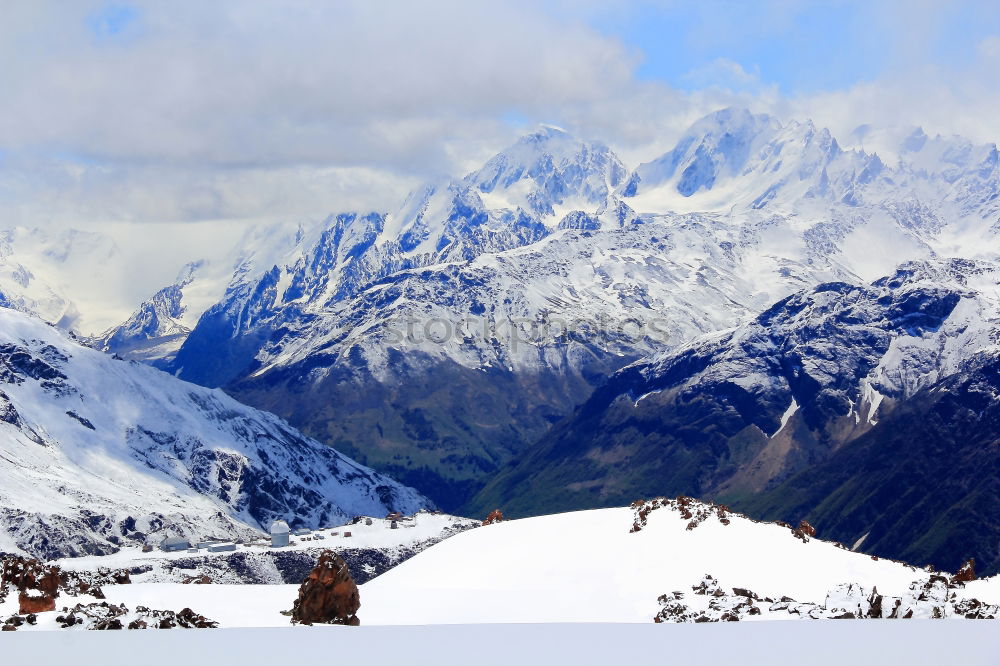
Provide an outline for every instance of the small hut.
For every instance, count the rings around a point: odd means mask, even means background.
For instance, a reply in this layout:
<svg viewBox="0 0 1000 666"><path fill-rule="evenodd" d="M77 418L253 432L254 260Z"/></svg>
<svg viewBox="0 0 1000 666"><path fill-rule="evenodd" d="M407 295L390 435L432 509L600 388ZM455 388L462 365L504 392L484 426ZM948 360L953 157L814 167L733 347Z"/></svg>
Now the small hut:
<svg viewBox="0 0 1000 666"><path fill-rule="evenodd" d="M160 545L160 549L165 552L177 552L189 549L190 547L190 542L182 537L176 536L173 536L164 538Z"/></svg>
<svg viewBox="0 0 1000 666"><path fill-rule="evenodd" d="M283 547L289 545L289 541L290 529L287 523L283 520L277 520L270 526L271 546L274 547Z"/></svg>

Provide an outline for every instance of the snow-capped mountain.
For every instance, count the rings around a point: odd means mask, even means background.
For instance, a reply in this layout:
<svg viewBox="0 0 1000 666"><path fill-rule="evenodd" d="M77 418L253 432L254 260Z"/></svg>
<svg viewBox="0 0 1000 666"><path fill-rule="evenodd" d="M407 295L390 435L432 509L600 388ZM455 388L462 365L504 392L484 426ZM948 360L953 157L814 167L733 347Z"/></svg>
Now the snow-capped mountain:
<svg viewBox="0 0 1000 666"><path fill-rule="evenodd" d="M0 401L2 408L0 447L0 551L18 550L42 556L111 552L120 544L154 542L164 535L243 537L253 535L279 517L310 528L339 522L357 514L382 514L391 510L411 512L430 504L422 495L309 439L278 418L237 403L222 392L191 385L142 364L121 360L70 341L53 327L11 309L0 310Z"/></svg>
<svg viewBox="0 0 1000 666"><path fill-rule="evenodd" d="M891 146L892 161L889 165L876 153L843 149L827 129L817 128L811 121L782 123L767 115L755 115L744 109L723 109L695 123L670 152L635 169L621 191L638 210L690 211L764 209L780 212L817 213L832 205L846 205L868 217L880 209L901 224L934 232L960 217L977 216L980 224L963 224L963 235L981 235L987 230L996 231L998 166L998 153L995 144L977 146L960 137L929 137L918 128Z"/></svg>
<svg viewBox="0 0 1000 666"><path fill-rule="evenodd" d="M957 139L910 140L891 164L860 150L843 150L827 130L729 109L698 121L671 152L631 173L603 144L579 140L556 128L540 128L459 181L428 184L392 213L348 213L335 216L269 269L262 261L233 280L220 301L206 309L167 367L181 377L208 386L222 386L247 403L276 412L310 434L426 490L447 508L456 508L488 476L586 398L613 371L641 357L678 346L696 336L747 321L771 303L803 287L834 281L857 283L883 276L905 261L943 256L991 256L996 239L998 181L995 148L972 146Z"/></svg>
<svg viewBox="0 0 1000 666"><path fill-rule="evenodd" d="M769 116L752 114L744 109L725 109L700 120L687 131L673 150L651 162L640 165L631 175L623 190L624 195L632 197L643 210L653 206L675 209L706 210L736 206L762 209L777 200L823 199L851 204L859 203L857 191L879 179L885 169L880 157L859 151L843 151L828 130L816 128L810 121L783 124Z"/></svg>
<svg viewBox="0 0 1000 666"><path fill-rule="evenodd" d="M837 499L825 481L866 478L877 484L904 467L886 460L887 469L875 472L880 455L856 456L835 475L822 465L854 446L897 432L914 434L915 425L890 417L921 394L977 371L1000 353L1000 266L990 261L944 260L904 264L894 274L870 283L826 283L785 298L743 326L703 336L677 350L621 369L567 420L557 426L513 466L496 477L470 505L482 509L502 501L507 511L524 514L586 506L614 506L627 497L681 492L713 497L779 517L792 506L806 514L817 510L824 525L842 517L851 526L833 535L852 543L874 528L869 511L885 518L868 543L882 555L933 557L937 566L948 566L957 555L947 548L917 547L916 519L928 531L945 507L968 501L975 493L963 477L969 471L950 457L975 449L961 446L945 455L940 437L914 436L909 448L919 470L943 454L951 461L936 482L927 482L923 473L895 476L906 501L864 503L867 495L847 491ZM815 484L806 503L795 493L808 485L775 486L798 473ZM1000 565L994 546L974 553L985 568ZM953 540L980 527L958 525L935 528ZM960 427L973 416L958 411L950 423L944 418L943 430ZM977 458L982 469L1000 463L993 452ZM1000 509L992 503L978 508L994 517ZM956 483L941 505L946 478ZM923 512L911 511L914 503L929 502ZM993 439L997 430L988 426L982 435ZM827 510L833 501L841 512ZM973 420L989 418L980 412Z"/></svg>
<svg viewBox="0 0 1000 666"><path fill-rule="evenodd" d="M329 219L323 221L296 223L254 224L247 228L231 248L196 248L191 261L182 267L173 283L161 289L140 304L125 321L103 331L98 335L88 334L92 346L125 358L144 361L160 367L168 364L204 312L228 294L258 280L276 264L292 263L302 252L303 247L311 246L329 223Z"/></svg>

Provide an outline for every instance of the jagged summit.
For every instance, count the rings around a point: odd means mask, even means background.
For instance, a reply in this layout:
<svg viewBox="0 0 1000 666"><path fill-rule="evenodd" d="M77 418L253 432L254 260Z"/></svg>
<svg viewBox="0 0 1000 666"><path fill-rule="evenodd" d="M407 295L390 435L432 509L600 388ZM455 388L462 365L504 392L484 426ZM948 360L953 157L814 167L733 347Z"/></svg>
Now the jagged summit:
<svg viewBox="0 0 1000 666"><path fill-rule="evenodd" d="M816 199L853 205L860 203L858 191L877 180L882 174L884 166L878 156L857 151L844 151L826 128L818 128L810 121L780 121L769 115L755 115L744 109L729 108L713 113L694 124L682 137L675 148L654 161L640 165L631 175L622 190L623 196L634 197L641 211L680 205L683 210L746 207L761 209L777 203L787 205L798 201Z"/></svg>
<svg viewBox="0 0 1000 666"><path fill-rule="evenodd" d="M493 157L480 169L466 176L463 182L476 188L489 208L521 208L543 217L560 216L559 211L568 212L567 207L578 205L585 209L605 201L626 177L627 169L617 156L604 144L578 140L564 130L548 126L543 127L524 137L511 147Z"/></svg>

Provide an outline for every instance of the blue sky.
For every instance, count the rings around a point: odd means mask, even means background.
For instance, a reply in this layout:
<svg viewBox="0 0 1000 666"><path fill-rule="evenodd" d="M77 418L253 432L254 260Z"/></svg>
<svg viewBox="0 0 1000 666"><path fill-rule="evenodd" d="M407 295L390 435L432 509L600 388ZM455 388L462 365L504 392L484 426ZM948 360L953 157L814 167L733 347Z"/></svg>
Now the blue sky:
<svg viewBox="0 0 1000 666"><path fill-rule="evenodd" d="M607 9L595 9L583 18L589 25L639 51L642 61L636 73L642 79L660 80L686 91L710 85L730 86L735 83L717 63L721 60L736 63L766 86L773 85L783 94L803 94L844 89L918 64L960 69L977 59L977 45L986 38L1000 33L1000 3L987 1L926 2L921 0L900 1L736 1L706 0L702 2L642 2L615 4ZM553 11L562 11L566 5L553 5Z"/></svg>

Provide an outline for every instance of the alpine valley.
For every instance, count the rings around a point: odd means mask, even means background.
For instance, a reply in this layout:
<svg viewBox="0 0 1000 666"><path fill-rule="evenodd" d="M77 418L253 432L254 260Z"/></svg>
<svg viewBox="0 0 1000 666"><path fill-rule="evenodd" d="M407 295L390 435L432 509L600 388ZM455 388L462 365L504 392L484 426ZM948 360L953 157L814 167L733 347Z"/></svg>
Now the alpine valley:
<svg viewBox="0 0 1000 666"><path fill-rule="evenodd" d="M640 498L682 494L725 502L755 518L812 521L824 535L867 552L953 570L973 556L985 572L1000 572L1000 503L997 399L1000 387L1000 156L996 147L914 130L877 152L842 148L830 130L728 107L693 123L669 152L628 166L607 146L543 125L465 176L425 184L394 210L340 212L314 224L254 226L223 259L191 256L176 278L110 328L71 288L74 264L39 248L38 232L13 230L1 242L0 292L11 309L3 324L22 332L8 341L38 377L12 367L9 425L23 450L83 466L98 485L80 488L52 480L59 493L128 493L92 451L164 483L161 513L216 514L220 528L257 527L272 516L302 514L317 526L335 514L437 506L451 513L477 516L497 507L516 517L624 505ZM166 397L113 408L117 382L127 380L139 396L158 390ZM248 474L274 489L265 502L230 486ZM81 530L103 545L122 521ZM89 235L82 252L110 252L114 244ZM31 316L72 332L89 351ZM78 436L105 438L75 453ZM30 410L43 405L55 415L51 424ZM226 447L207 433L227 432Z"/></svg>

